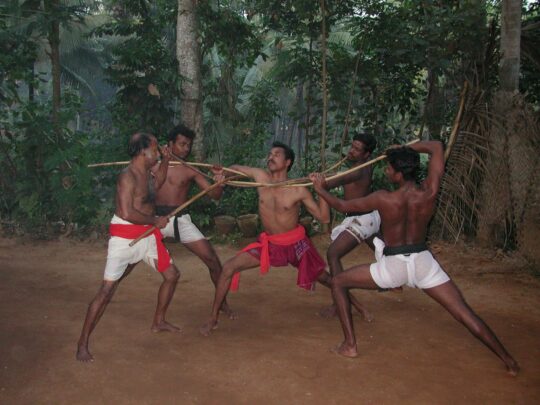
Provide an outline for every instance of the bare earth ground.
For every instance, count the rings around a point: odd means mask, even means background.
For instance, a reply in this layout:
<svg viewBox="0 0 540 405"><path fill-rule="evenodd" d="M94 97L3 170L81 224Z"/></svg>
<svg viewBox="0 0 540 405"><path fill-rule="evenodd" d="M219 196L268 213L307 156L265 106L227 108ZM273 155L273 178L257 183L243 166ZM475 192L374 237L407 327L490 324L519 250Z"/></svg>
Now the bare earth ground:
<svg viewBox="0 0 540 405"><path fill-rule="evenodd" d="M42 243L0 238L0 404L299 404L536 404L540 403L540 281L519 269L513 259L490 257L485 253L442 245L433 248L443 266L455 280L472 306L489 324L523 367L517 379L507 375L501 362L443 310L420 291L407 289L402 293L354 292L375 314L375 322L368 324L355 317L360 356L352 361L333 354L327 350L342 340L338 319L324 320L314 314L329 302L329 292L320 286L314 294L295 288L296 272L291 268L273 269L262 279L255 270L243 274L240 291L230 296L230 303L240 316L235 322L222 318L218 330L208 338L201 337L197 330L209 314L213 290L207 271L199 261L180 245L168 244L183 275L169 311L169 320L184 327L183 334L154 334L149 329L160 279L143 263L123 282L92 337L90 347L96 361L85 365L75 360L75 348L87 305L98 289L106 257L106 242L78 243L71 241ZM363 246L347 257L345 265L371 261L372 253ZM237 248L217 246L218 253L223 260L234 254ZM318 240L318 246L323 253L328 242Z"/></svg>

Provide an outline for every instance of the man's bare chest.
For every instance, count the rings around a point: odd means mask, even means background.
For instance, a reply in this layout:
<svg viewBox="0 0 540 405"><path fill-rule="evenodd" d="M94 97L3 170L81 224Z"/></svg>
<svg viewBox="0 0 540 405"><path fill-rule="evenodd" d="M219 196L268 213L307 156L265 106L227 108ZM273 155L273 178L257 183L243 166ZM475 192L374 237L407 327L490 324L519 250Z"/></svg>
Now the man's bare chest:
<svg viewBox="0 0 540 405"><path fill-rule="evenodd" d="M186 172L185 168L175 168L168 173L167 177L166 182L169 186L177 188L189 188L193 181L193 177L190 173Z"/></svg>
<svg viewBox="0 0 540 405"><path fill-rule="evenodd" d="M269 210L273 210L277 212L285 212L293 210L297 210L299 205L299 200L295 197L294 192L290 189L268 189L259 191L259 203L260 207Z"/></svg>

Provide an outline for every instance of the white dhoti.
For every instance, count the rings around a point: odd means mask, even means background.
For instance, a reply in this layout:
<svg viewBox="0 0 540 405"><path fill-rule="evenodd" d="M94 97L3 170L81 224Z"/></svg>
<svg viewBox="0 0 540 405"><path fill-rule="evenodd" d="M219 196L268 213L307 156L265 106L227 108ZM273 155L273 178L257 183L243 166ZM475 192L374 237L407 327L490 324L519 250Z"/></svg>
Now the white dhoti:
<svg viewBox="0 0 540 405"><path fill-rule="evenodd" d="M381 221L379 213L376 210L363 215L346 217L341 224L333 228L331 235L331 240L333 241L343 232L347 232L353 236L359 243L375 234L379 231Z"/></svg>
<svg viewBox="0 0 540 405"><path fill-rule="evenodd" d="M446 274L429 250L425 250L417 253L400 254L392 255L384 255L383 252L385 245L383 241L376 237L374 239L376 263L370 264L370 274L377 285L381 288L395 288L405 285L415 288L426 289L435 287L443 284L450 280L449 276Z"/></svg>
<svg viewBox="0 0 540 405"><path fill-rule="evenodd" d="M185 214L178 217L171 217L166 227L162 228L161 232L164 237L170 237L175 238L175 223L177 227L177 233L179 237L179 241L182 243L188 243L198 241L206 238L193 222L192 224L191 218L189 214Z"/></svg>
<svg viewBox="0 0 540 405"><path fill-rule="evenodd" d="M152 267L156 271L156 263L158 260L158 251L155 237L151 235L140 240L132 246L128 245L134 240L111 235L108 245L107 260L104 273L104 279L110 281L115 281L121 278L129 264L135 264L142 260ZM114 214L110 224L134 225L129 222L124 220ZM170 263L173 263L171 258Z"/></svg>

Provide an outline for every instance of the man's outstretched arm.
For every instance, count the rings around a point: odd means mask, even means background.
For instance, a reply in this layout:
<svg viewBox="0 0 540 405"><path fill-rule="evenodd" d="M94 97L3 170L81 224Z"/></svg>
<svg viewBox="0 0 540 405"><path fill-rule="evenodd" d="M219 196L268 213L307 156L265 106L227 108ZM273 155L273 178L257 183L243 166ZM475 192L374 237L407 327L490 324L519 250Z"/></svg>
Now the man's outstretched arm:
<svg viewBox="0 0 540 405"><path fill-rule="evenodd" d="M199 188L204 191L212 185L200 174L195 174L194 180ZM208 196L214 200L218 200L222 197L223 193L223 186L215 188L209 192L208 191ZM223 174L222 168L217 166L211 169L214 175L214 182L222 181L225 177Z"/></svg>
<svg viewBox="0 0 540 405"><path fill-rule="evenodd" d="M343 200L336 197L326 190L327 186L323 175L319 173L312 173L309 178L313 183L313 187L320 197L326 201L330 206L338 211L343 213L359 211L368 211L377 209L382 191L372 193L365 197L348 200Z"/></svg>
<svg viewBox="0 0 540 405"><path fill-rule="evenodd" d="M245 174L249 177L256 180L259 179L262 174L263 176L265 172L263 169L246 166L240 165L233 165L229 168L233 170L239 171ZM226 176L229 177L234 175L230 173L226 173Z"/></svg>
<svg viewBox="0 0 540 405"><path fill-rule="evenodd" d="M303 188L305 193L303 197L302 202L310 214L321 223L325 224L330 222L330 212L328 203L322 198L319 198L318 202L316 202L311 193L307 188Z"/></svg>

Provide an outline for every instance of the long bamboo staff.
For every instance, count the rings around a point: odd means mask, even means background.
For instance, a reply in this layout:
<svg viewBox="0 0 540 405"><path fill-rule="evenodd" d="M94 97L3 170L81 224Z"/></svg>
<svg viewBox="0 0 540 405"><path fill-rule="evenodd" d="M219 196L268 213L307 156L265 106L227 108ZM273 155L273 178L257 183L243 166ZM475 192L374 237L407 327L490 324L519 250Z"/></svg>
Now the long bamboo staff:
<svg viewBox="0 0 540 405"><path fill-rule="evenodd" d="M190 166L211 168L216 166L212 164L181 161L172 161L168 163L171 165L183 165ZM88 168L105 167L125 165L129 165L130 161L119 161L115 162L97 163L87 165ZM227 168L228 167L223 167L223 170L243 177L248 177L246 174L236 170Z"/></svg>
<svg viewBox="0 0 540 405"><path fill-rule="evenodd" d="M230 184L233 185L243 186L262 187L307 187L312 185L312 182L300 183L285 182L271 183L263 183L240 181L231 181ZM356 171L371 165L377 162L386 158L386 155L382 155L362 164L351 168L347 170L336 174L327 178L326 180L331 180L339 178ZM419 142L419 139L408 142L406 145L408 146L413 144ZM292 179L292 181L306 180L306 178L302 178L300 179Z"/></svg>
<svg viewBox="0 0 540 405"><path fill-rule="evenodd" d="M178 207L166 216L167 220L171 218L191 204L202 197L207 194L211 191L227 182L230 179L241 177L238 174L237 176L233 176L228 179L223 180L215 183L206 189L201 191ZM152 226L140 236L129 243L130 247L136 244L137 242L151 234L156 228L155 226Z"/></svg>
<svg viewBox="0 0 540 405"><path fill-rule="evenodd" d="M450 154L452 148L456 140L460 125L464 109L466 99L466 95L468 90L468 83L466 80L464 83L463 89L461 93L461 98L459 108L453 126L445 152L445 160L446 162Z"/></svg>
<svg viewBox="0 0 540 405"><path fill-rule="evenodd" d="M196 173L201 175L209 179L212 179L212 176L209 175L195 168L196 167L185 165L186 161L180 157L176 155L171 151L170 152L171 156L177 161L181 163L185 166L186 166L190 169Z"/></svg>
<svg viewBox="0 0 540 405"><path fill-rule="evenodd" d="M233 186L242 187L251 187L249 186L256 187L281 187L285 186L300 185L304 182L308 181L310 179L307 177L300 177L302 178L290 179L281 182L271 183L258 183L250 181L232 181L228 184ZM321 173L325 174L333 170L337 167L341 165L347 159L346 155L345 157Z"/></svg>
<svg viewBox="0 0 540 405"><path fill-rule="evenodd" d="M312 182L307 182L308 177L287 180L282 182L272 183L263 183L257 182L232 180L233 177L238 179L238 176L248 177L246 174L236 170L223 167L223 170L229 172L236 174L237 176L229 177L226 183L232 186L243 187L307 187L312 185ZM334 175L327 178L327 180L336 179L371 165L387 157L386 155L382 155L377 158L371 160L365 163ZM183 164L210 168L215 166L215 165L204 163L184 162L170 162L170 164ZM90 165L87 167L98 167L128 164L130 162L112 162L110 163L103 163ZM345 157L339 162L323 172L326 173L343 162L347 158ZM410 145L415 143L419 140L413 140L405 145Z"/></svg>

